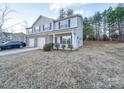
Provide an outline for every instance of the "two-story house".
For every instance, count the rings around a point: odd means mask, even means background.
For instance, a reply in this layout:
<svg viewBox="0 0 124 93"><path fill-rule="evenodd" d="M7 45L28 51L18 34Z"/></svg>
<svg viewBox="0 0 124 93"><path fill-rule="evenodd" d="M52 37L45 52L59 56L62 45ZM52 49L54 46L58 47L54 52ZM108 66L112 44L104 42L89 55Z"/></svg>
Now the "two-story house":
<svg viewBox="0 0 124 93"><path fill-rule="evenodd" d="M43 48L44 45L48 43L59 44L61 48L64 43L66 49L67 47L68 49L68 45L72 45L74 49L76 49L82 46L83 46L83 24L82 20L83 20L81 15L77 14L75 15L67 16L63 18L61 18L54 20L54 19L43 16L39 16L38 18L31 27L27 28L26 27L27 35L27 45L30 47L36 47Z"/></svg>

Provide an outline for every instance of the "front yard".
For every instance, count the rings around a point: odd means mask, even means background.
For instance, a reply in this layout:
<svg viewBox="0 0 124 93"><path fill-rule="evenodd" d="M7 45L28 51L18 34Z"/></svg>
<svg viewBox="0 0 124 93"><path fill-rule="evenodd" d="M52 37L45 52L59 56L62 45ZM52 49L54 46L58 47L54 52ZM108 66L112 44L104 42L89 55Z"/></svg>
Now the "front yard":
<svg viewBox="0 0 124 93"><path fill-rule="evenodd" d="M0 88L124 88L124 43L119 43L115 44L105 44L101 46L95 45L85 46L77 51L58 51L44 52L41 50L36 50L32 51L9 56L0 57Z"/></svg>

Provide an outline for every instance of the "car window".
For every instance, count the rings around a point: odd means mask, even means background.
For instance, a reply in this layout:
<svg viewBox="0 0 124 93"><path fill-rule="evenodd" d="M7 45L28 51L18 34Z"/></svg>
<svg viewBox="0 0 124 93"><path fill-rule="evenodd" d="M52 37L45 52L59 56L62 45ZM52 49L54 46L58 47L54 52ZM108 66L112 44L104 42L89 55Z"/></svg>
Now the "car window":
<svg viewBox="0 0 124 93"><path fill-rule="evenodd" d="M9 41L7 42L3 43L5 44L18 44L20 42L16 41Z"/></svg>
<svg viewBox="0 0 124 93"><path fill-rule="evenodd" d="M6 42L2 43L4 44L8 44L10 42L8 41Z"/></svg>

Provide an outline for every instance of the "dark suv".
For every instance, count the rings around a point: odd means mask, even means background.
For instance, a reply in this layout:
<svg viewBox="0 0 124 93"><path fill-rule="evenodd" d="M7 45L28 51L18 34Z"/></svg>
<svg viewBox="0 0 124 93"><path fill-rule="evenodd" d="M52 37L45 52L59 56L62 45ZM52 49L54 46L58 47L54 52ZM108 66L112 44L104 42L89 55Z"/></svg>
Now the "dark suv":
<svg viewBox="0 0 124 93"><path fill-rule="evenodd" d="M6 41L8 42L1 43L0 46L0 50L13 48L19 48L26 47L26 43L25 43L21 41Z"/></svg>

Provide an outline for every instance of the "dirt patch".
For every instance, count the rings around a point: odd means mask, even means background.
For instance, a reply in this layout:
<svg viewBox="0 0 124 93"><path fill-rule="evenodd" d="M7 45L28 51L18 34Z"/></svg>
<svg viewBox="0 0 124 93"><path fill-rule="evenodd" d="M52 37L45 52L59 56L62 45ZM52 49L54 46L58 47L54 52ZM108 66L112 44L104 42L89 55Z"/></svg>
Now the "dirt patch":
<svg viewBox="0 0 124 93"><path fill-rule="evenodd" d="M117 44L124 43L124 42L120 41L85 41L84 44L86 46L107 46L112 45L115 44L113 45Z"/></svg>

